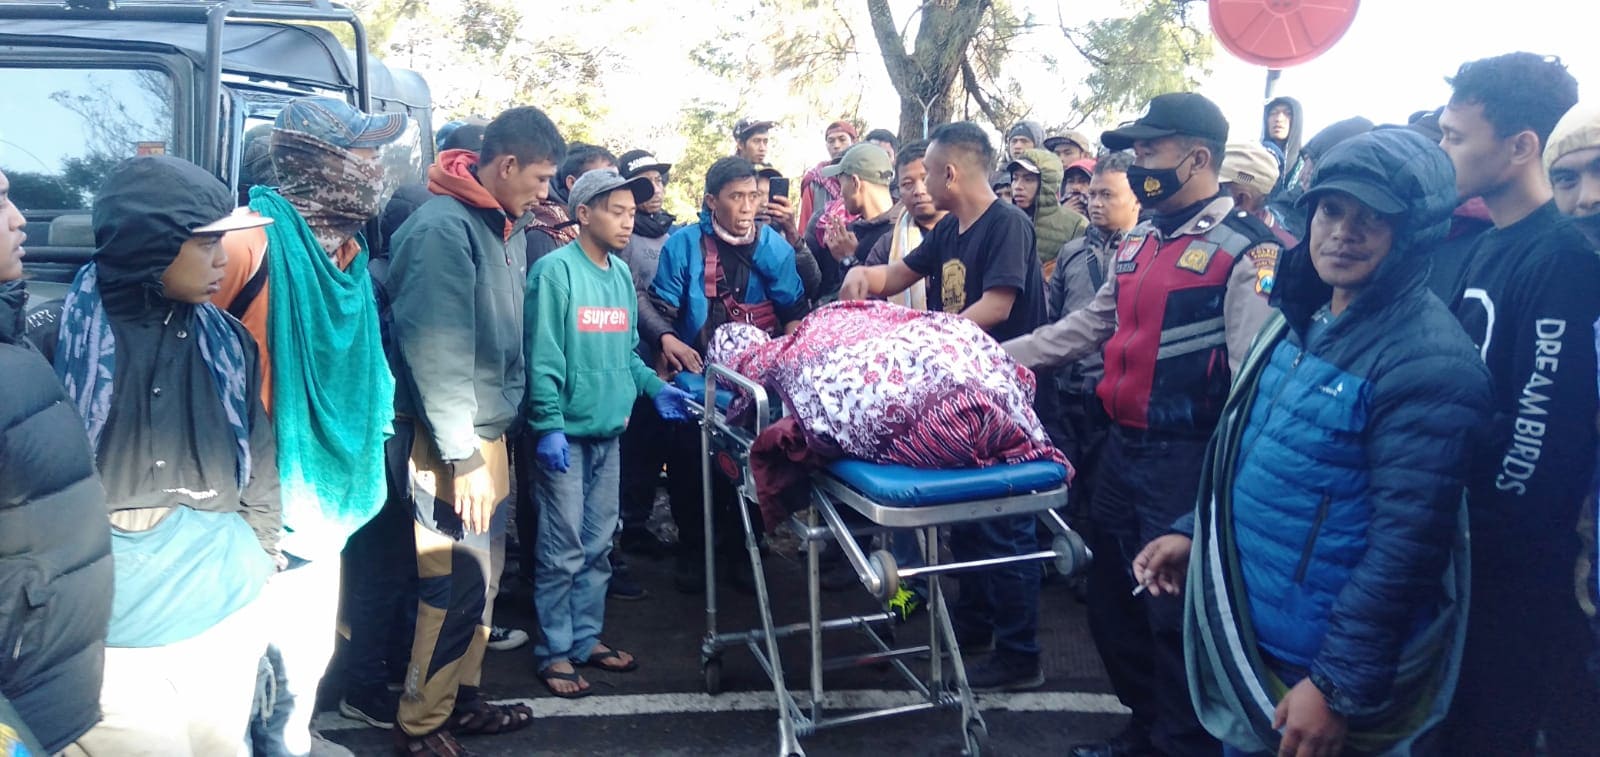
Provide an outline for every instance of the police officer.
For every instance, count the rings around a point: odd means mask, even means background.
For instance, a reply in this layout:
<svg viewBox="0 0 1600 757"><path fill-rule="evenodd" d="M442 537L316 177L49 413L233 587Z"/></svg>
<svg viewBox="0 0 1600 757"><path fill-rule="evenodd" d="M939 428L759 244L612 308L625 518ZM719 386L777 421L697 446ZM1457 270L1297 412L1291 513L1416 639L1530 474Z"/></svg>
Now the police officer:
<svg viewBox="0 0 1600 757"><path fill-rule="evenodd" d="M1221 747L1200 727L1190 704L1185 675L1180 599L1132 595L1131 560L1147 542L1168 532L1173 521L1193 508L1206 444L1226 400L1232 375L1270 311L1267 300L1280 247L1272 233L1220 191L1218 171L1229 126L1216 104L1195 93L1170 93L1155 97L1135 123L1101 135L1107 149L1135 152L1126 177L1149 216L1116 248L1110 276L1087 306L1004 345L1009 354L1029 368L1066 365L1103 349L1105 374L1096 391L1113 425L1099 464L1090 507L1091 542L1098 557L1089 577L1090 627L1119 699L1134 712L1129 727L1113 740L1076 746L1073 757L1112 757L1125 754L1216 755Z"/></svg>

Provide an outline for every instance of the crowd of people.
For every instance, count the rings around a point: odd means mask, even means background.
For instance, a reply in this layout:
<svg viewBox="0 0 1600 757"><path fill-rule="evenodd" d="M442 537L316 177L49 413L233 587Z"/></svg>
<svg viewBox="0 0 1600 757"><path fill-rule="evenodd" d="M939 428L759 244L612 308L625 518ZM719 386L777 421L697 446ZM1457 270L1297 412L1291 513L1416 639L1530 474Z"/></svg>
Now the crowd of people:
<svg viewBox="0 0 1600 757"><path fill-rule="evenodd" d="M1578 104L1577 83L1556 58L1518 52L1460 65L1449 102L1392 125L1349 117L1304 140L1302 104L1279 96L1244 135L1201 93L1167 93L1099 140L1022 121L995 143L973 122L944 124L916 143L840 119L823 132L827 156L793 184L767 162L776 121L746 118L731 126L732 154L709 167L697 216L679 221L662 204L673 167L650 151L570 143L540 109L522 106L441 129L425 185L388 187L379 156L407 130L405 115L366 114L333 97L292 100L245 151L249 184L239 195L194 164L169 156L134 157L112 170L92 204L95 250L46 328L28 329L23 217L0 181L0 587L0 731L38 751L71 755L344 754L310 722L342 626L341 713L392 731L399 755L467 755L458 737L509 733L533 723L530 707L490 702L480 691L485 651L533 644L534 669L553 697L592 695L584 670L627 674L641 664L606 627L606 601L645 599L625 556L673 556L676 589L703 592L708 552L735 589L753 585L733 485L720 478L702 495L699 431L675 374L701 372L719 327L738 323L778 338L833 302L872 299L969 320L1016 366L1054 451L1075 469L1068 515L1096 555L1082 586L1089 628L1116 695L1133 714L1116 738L1072 746L1071 755L1593 754L1600 741L1600 627L1594 624L1600 253L1600 110ZM1026 690L1045 683L1038 637L1041 571L1014 563L961 582L952 617L977 691ZM1030 517L958 525L948 544L964 560L1034 551L1042 538ZM533 591L537 629L501 628L493 618L509 548ZM668 544L649 525L662 476L678 538ZM910 581L887 604L902 619L923 610L923 588ZM835 552L822 584L846 588L856 576ZM721 541L703 543L708 506Z"/></svg>

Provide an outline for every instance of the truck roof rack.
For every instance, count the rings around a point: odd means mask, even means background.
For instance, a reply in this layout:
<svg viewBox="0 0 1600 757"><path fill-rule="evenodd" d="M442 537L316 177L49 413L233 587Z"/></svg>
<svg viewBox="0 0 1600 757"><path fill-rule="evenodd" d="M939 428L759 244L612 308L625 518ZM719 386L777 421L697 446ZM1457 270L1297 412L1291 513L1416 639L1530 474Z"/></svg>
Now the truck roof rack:
<svg viewBox="0 0 1600 757"><path fill-rule="evenodd" d="M207 28L205 101L207 110L202 135L202 165L215 169L220 161L220 139L223 25L229 20L270 21L288 23L330 23L347 24L353 29L358 107L365 111L371 110L371 98L366 29L354 11L332 0L125 0L0 0L0 19L147 21L205 24Z"/></svg>

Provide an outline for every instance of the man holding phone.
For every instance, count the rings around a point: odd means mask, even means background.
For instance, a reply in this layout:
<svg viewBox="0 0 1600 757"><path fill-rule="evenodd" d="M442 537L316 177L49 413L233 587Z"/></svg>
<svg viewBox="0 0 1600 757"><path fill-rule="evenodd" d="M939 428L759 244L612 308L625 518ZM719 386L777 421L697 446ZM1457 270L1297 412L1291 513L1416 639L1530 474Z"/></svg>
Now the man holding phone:
<svg viewBox="0 0 1600 757"><path fill-rule="evenodd" d="M757 193L766 199L755 218L757 226L770 226L782 236L794 248L797 271L802 281L808 300L816 297L821 280L821 271L816 257L806 245L800 243L800 232L790 195L791 182L774 167L764 164L757 164Z"/></svg>
<svg viewBox="0 0 1600 757"><path fill-rule="evenodd" d="M790 180L784 177L776 168L766 164L755 164L757 171L757 191L764 198L763 203L756 215L756 224L761 225L770 225L794 246L798 240L799 231L793 205L789 198Z"/></svg>
<svg viewBox="0 0 1600 757"><path fill-rule="evenodd" d="M891 196L890 186L895 179L893 160L883 148L871 143L861 143L850 148L838 162L823 169L821 173L824 178L839 177L840 197L846 213L858 219L849 223L828 223L818 235L822 239L807 238L809 243L822 271L821 298L836 295L846 273L858 263L858 253L864 258L881 237L889 233L904 210Z"/></svg>

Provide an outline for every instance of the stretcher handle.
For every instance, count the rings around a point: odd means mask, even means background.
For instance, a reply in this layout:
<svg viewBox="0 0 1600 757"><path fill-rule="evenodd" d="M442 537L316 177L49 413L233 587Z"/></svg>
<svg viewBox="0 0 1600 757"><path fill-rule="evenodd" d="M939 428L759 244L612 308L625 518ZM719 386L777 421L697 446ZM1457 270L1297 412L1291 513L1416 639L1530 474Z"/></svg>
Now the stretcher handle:
<svg viewBox="0 0 1600 757"><path fill-rule="evenodd" d="M720 364L708 364L705 371L706 383L705 409L708 417L721 416L721 411L717 409L716 398L717 378L723 378L748 394L755 403L755 432L758 436L770 423L770 405L766 389L763 385L735 371ZM720 419L725 425L726 419Z"/></svg>

